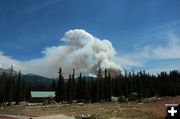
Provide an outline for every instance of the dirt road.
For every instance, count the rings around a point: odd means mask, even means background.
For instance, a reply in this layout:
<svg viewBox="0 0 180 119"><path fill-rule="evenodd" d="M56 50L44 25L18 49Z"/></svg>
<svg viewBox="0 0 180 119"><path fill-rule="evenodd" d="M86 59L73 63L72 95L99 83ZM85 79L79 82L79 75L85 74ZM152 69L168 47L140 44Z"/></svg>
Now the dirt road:
<svg viewBox="0 0 180 119"><path fill-rule="evenodd" d="M0 115L0 119L74 119L76 118L66 116L64 115L58 114L60 115L51 115L47 116L33 117L20 116L16 115Z"/></svg>
<svg viewBox="0 0 180 119"><path fill-rule="evenodd" d="M61 115L53 115L45 116L35 117L32 119L76 119L74 118L63 115L59 114Z"/></svg>

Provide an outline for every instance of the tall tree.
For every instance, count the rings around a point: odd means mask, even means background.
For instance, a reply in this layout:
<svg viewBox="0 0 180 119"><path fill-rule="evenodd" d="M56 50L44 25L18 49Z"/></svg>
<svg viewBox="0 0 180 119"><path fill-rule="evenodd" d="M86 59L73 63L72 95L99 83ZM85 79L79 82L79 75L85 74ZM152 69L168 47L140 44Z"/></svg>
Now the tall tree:
<svg viewBox="0 0 180 119"><path fill-rule="evenodd" d="M6 74L7 73L3 72L0 77L0 103L4 103L6 100L5 99L5 95L6 94L5 90L6 92L5 88Z"/></svg>
<svg viewBox="0 0 180 119"><path fill-rule="evenodd" d="M15 95L16 93L15 98L16 104L20 104L19 103L22 99L23 90L22 89L21 76L21 71L19 71L17 83L16 81L16 90Z"/></svg>
<svg viewBox="0 0 180 119"><path fill-rule="evenodd" d="M69 75L69 78L67 82L67 99L69 103L72 103L73 97L73 86L72 75Z"/></svg>
<svg viewBox="0 0 180 119"><path fill-rule="evenodd" d="M77 89L76 92L77 90L76 94L78 99L83 99L84 95L83 97L83 89L84 91L83 86L83 81L82 74L81 72L78 78L76 89Z"/></svg>
<svg viewBox="0 0 180 119"><path fill-rule="evenodd" d="M107 69L105 69L105 73L104 82L104 90L105 100L107 101L111 101L111 78L110 73L108 73Z"/></svg>
<svg viewBox="0 0 180 119"><path fill-rule="evenodd" d="M21 89L22 91L21 98L22 96L21 100L24 101L26 100L27 87L26 82L24 78L20 78L22 79L21 82Z"/></svg>
<svg viewBox="0 0 180 119"><path fill-rule="evenodd" d="M98 98L97 93L97 81L95 79L91 79L90 84L90 89L91 87L90 93L91 97L90 95L91 99L91 100L93 103L98 101L98 100L97 96Z"/></svg>
<svg viewBox="0 0 180 119"><path fill-rule="evenodd" d="M72 80L71 78L72 82L72 98L75 99L76 97L76 87L75 74L75 69L73 69L73 74L71 75L72 77L71 76Z"/></svg>
<svg viewBox="0 0 180 119"><path fill-rule="evenodd" d="M107 101L111 101L112 92L111 81L112 83L111 78L111 77L110 73L108 73L107 84L108 88L107 93Z"/></svg>
<svg viewBox="0 0 180 119"><path fill-rule="evenodd" d="M65 99L65 90L66 92L65 88L65 84L63 75L61 67L60 66L59 70L58 74L59 72L59 78L57 83L56 94L55 92L56 96L56 101L59 102Z"/></svg>
<svg viewBox="0 0 180 119"><path fill-rule="evenodd" d="M104 80L102 75L102 71L101 67L98 68L97 77L97 100L101 100L104 99Z"/></svg>
<svg viewBox="0 0 180 119"><path fill-rule="evenodd" d="M13 83L14 85L14 76L12 74L13 70L13 66L11 66L10 73L10 74L7 80L6 81L6 87L5 85L6 89L6 94L7 92L6 96L8 104L9 105L11 105L11 103L13 100L14 94L13 96L14 92L13 90L14 86Z"/></svg>

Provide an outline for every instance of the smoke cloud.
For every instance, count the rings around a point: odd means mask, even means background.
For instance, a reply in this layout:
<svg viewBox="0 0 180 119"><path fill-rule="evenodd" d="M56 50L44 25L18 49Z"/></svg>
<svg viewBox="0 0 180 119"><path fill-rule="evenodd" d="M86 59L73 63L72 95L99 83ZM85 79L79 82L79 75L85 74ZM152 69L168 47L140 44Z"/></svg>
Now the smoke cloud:
<svg viewBox="0 0 180 119"><path fill-rule="evenodd" d="M49 77L57 77L58 75L58 71L59 67L62 67L64 75L66 76L71 73L73 68L76 69L76 73L78 74L78 73L82 72L86 74L96 74L97 69L100 67L103 69L107 68L110 69L114 69L116 70L120 68L113 60L116 54L116 52L112 45L110 41L106 40L101 40L95 37L84 30L80 29L74 29L76 30L71 30L67 31L62 39L65 43L65 45L63 45L48 47L42 52L45 55L41 58L39 58L23 62L13 60L13 65L15 64L22 68L22 72L26 73L30 73L37 74ZM2 62L1 60L0 65Z"/></svg>
<svg viewBox="0 0 180 119"><path fill-rule="evenodd" d="M87 75L95 76L99 67L103 69L107 68L109 72L113 75L113 73L117 74L119 71L123 72L121 67L128 68L134 67L141 68L148 64L149 61L169 60L178 59L180 58L180 52L179 54L180 46L179 37L175 34L170 34L168 33L162 37L166 41L162 44L157 44L155 45L149 44L138 47L138 49L134 48L132 51L128 51L124 53L119 53L117 56L115 50L109 40L104 40L100 39L81 29L77 29L73 30L68 30L65 34L60 41L64 41L63 45L51 46L42 51L43 57L30 60L26 61L20 61L13 58L14 57L7 56L0 50L0 68L10 68L12 64L16 71L20 70L24 73L29 73L41 75L48 77L58 77L58 71L59 67L62 67L64 76L68 76L72 71L73 68L76 69L76 73L77 75L81 72ZM165 69L164 66L167 69L179 69L176 67L180 66L176 62L172 61L171 65L156 65L162 68L157 69L157 73L161 69ZM156 69L152 71L150 66L149 68L149 72L155 72ZM155 34L154 38L155 37L160 36ZM174 62L174 66L172 63Z"/></svg>
<svg viewBox="0 0 180 119"><path fill-rule="evenodd" d="M23 70L24 68L22 64L22 62L12 58L13 57L11 57L4 55L4 54L1 50L0 53L0 68L2 68L7 69L11 67L12 64L15 68L15 70Z"/></svg>

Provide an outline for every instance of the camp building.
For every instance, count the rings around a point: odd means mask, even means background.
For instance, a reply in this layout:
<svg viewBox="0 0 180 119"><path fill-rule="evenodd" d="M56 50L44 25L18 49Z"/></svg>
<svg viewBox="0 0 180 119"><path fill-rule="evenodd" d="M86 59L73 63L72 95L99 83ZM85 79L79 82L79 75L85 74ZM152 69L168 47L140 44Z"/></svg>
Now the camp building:
<svg viewBox="0 0 180 119"><path fill-rule="evenodd" d="M30 102L34 102L38 103L43 102L49 99L50 98L54 98L55 96L55 91L31 91L31 97Z"/></svg>

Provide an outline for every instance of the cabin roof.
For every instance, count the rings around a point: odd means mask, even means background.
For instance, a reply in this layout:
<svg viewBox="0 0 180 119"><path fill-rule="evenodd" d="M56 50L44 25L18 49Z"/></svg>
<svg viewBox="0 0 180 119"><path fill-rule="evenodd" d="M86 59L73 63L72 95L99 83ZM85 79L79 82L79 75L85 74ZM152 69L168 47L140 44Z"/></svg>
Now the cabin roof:
<svg viewBox="0 0 180 119"><path fill-rule="evenodd" d="M31 97L41 98L44 97L51 97L49 96L55 97L55 91L31 91Z"/></svg>
<svg viewBox="0 0 180 119"><path fill-rule="evenodd" d="M136 92L131 92L131 95L136 96L138 96L138 93Z"/></svg>

